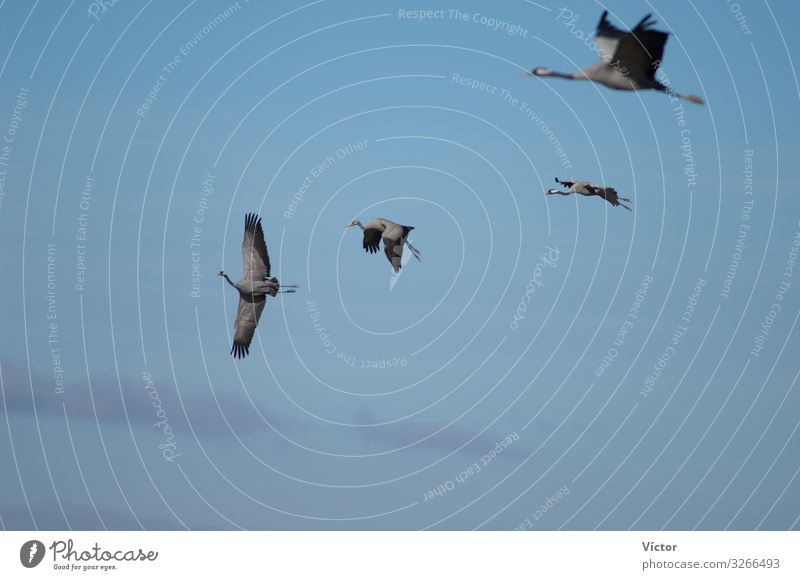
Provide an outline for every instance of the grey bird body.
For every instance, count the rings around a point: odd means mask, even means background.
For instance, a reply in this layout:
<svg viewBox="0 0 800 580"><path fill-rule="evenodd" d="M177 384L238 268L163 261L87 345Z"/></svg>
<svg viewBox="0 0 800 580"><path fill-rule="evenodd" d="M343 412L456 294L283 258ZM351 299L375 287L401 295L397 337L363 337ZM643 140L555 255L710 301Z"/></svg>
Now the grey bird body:
<svg viewBox="0 0 800 580"><path fill-rule="evenodd" d="M280 292L294 292L299 285L284 286L290 290L279 290L283 287L275 276L270 278L271 267L260 219L256 213L245 215L245 226L242 246L243 264L243 272L242 279L235 283L231 281L227 274L223 271L218 272L228 283L238 291L240 297L234 327L234 338L231 353L235 358L242 358L248 354L251 342L266 302L266 296L275 296Z"/></svg>
<svg viewBox="0 0 800 580"><path fill-rule="evenodd" d="M409 243L407 239L410 232L416 228L412 226L401 225L384 218L375 218L366 225L357 220L352 221L347 227L359 226L364 232L363 245L364 250L369 253L376 253L379 249L379 245L382 239L384 246L384 251L395 272L399 272L401 268L401 261L404 246L407 246L417 260L421 260L421 253Z"/></svg>

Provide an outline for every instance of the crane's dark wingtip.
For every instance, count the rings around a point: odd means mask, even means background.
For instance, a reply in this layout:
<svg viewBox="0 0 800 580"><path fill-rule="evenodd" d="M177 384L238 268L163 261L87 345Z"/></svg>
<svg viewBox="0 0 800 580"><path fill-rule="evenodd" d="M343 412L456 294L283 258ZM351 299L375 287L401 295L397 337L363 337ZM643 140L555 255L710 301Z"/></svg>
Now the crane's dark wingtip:
<svg viewBox="0 0 800 580"><path fill-rule="evenodd" d="M247 213L245 217L245 230L248 231L252 230L260 226L261 218L255 213Z"/></svg>
<svg viewBox="0 0 800 580"><path fill-rule="evenodd" d="M243 358L249 354L249 347L241 342L235 341L232 346L231 353L235 359L239 359Z"/></svg>
<svg viewBox="0 0 800 580"><path fill-rule="evenodd" d="M639 29L643 30L647 28L656 24L658 22L652 18L652 13L648 13L648 14L644 16L634 29L635 30Z"/></svg>

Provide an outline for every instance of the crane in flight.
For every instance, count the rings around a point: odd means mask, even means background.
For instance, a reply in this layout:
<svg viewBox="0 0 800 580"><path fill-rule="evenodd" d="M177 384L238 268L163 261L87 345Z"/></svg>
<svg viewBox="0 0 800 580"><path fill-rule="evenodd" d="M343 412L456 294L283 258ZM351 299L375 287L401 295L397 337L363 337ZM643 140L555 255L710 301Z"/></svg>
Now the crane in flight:
<svg viewBox="0 0 800 580"><path fill-rule="evenodd" d="M407 246L417 260L421 262L421 254L407 239L410 232L416 228L409 226L404 226L383 218L375 218L365 226L358 220L353 220L346 228L357 226L363 230L363 249L370 254L378 252L381 239L384 245L384 251L395 273L399 272L402 265L401 260L404 246Z"/></svg>
<svg viewBox="0 0 800 580"><path fill-rule="evenodd" d="M594 39L601 62L589 66L581 71L569 73L558 72L544 67L534 68L528 76L553 77L575 80L588 80L602 84L613 89L634 91L646 89L654 89L696 104L704 104L703 98L693 95L685 95L677 93L668 85L663 84L654 77L659 68L669 33L650 28L655 22L648 13L631 31L624 31L612 25L607 18L608 12L604 11L598 24Z"/></svg>
<svg viewBox="0 0 800 580"><path fill-rule="evenodd" d="M233 283L224 271L217 273L239 292L239 303L234 326L234 337L231 353L235 358L243 358L249 354L249 348L268 295L273 297L280 293L294 293L300 285L296 284L286 286L280 285L276 277L270 277L271 266L260 218L256 213L248 213L245 217L244 239L242 244L243 266L242 280ZM289 288L281 291L280 288Z"/></svg>
<svg viewBox="0 0 800 580"><path fill-rule="evenodd" d="M612 187L593 184L587 181L570 181L560 180L556 176L555 181L569 189L566 191L561 191L557 189L549 189L545 194L550 195L556 194L561 195L579 194L586 196L597 196L601 197L607 201L613 206L621 206L631 211L633 210L623 202L630 202L630 198L619 197L616 190Z"/></svg>

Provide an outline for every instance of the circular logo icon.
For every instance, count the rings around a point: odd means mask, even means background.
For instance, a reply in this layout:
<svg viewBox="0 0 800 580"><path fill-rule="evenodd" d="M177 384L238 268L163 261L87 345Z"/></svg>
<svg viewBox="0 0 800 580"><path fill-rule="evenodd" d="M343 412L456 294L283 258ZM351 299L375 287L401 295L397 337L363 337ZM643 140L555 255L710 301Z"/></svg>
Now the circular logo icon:
<svg viewBox="0 0 800 580"><path fill-rule="evenodd" d="M45 547L43 543L37 540L30 540L23 544L20 550L20 560L23 566L27 568L33 568L40 564L45 555Z"/></svg>

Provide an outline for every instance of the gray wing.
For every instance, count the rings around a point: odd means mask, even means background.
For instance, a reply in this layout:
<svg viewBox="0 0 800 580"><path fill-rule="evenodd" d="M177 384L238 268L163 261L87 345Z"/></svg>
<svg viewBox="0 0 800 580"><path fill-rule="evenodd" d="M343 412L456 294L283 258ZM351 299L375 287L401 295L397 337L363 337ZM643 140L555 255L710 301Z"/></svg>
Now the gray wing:
<svg viewBox="0 0 800 580"><path fill-rule="evenodd" d="M593 195L597 193L597 188L592 184L588 182L584 181L575 181L571 189L576 193L581 193L586 194Z"/></svg>
<svg viewBox="0 0 800 580"><path fill-rule="evenodd" d="M597 26L596 33L594 38L598 54L602 62L607 64L612 62L620 40L628 34L628 33L613 26L607 18L608 12L604 11Z"/></svg>
<svg viewBox="0 0 800 580"><path fill-rule="evenodd" d="M395 272L399 272L401 265L403 248L404 244L402 243L397 243L393 241L388 241L384 240L384 251Z"/></svg>
<svg viewBox="0 0 800 580"><path fill-rule="evenodd" d="M597 187L598 194L604 199L610 203L615 207L620 205L617 191L612 187Z"/></svg>
<svg viewBox="0 0 800 580"><path fill-rule="evenodd" d="M364 228L363 243L363 247L367 253L375 253L378 251L381 238L381 234L379 230L370 227Z"/></svg>
<svg viewBox="0 0 800 580"><path fill-rule="evenodd" d="M385 229L382 235L385 253L395 272L399 272L401 266L401 262L403 250L405 244L406 232L403 227L393 224Z"/></svg>
<svg viewBox="0 0 800 580"><path fill-rule="evenodd" d="M240 299L234 326L234 339L231 354L236 358L243 358L249 354L249 348L257 325L266 302L266 296L250 296L246 298L240 295Z"/></svg>
<svg viewBox="0 0 800 580"><path fill-rule="evenodd" d="M259 282L264 280L270 276L271 268L263 231L261 224L261 220L256 213L247 213L245 219L245 226L244 237L242 246L243 262L243 274L242 279L251 284L255 282Z"/></svg>
<svg viewBox="0 0 800 580"><path fill-rule="evenodd" d="M648 28L655 23L649 14L642 19L632 31L619 39L611 61L627 69L634 78L638 77L653 78L660 64L669 33Z"/></svg>
<svg viewBox="0 0 800 580"><path fill-rule="evenodd" d="M609 201L616 199L617 195L616 191L613 187L597 186L595 188L598 194L603 198Z"/></svg>

